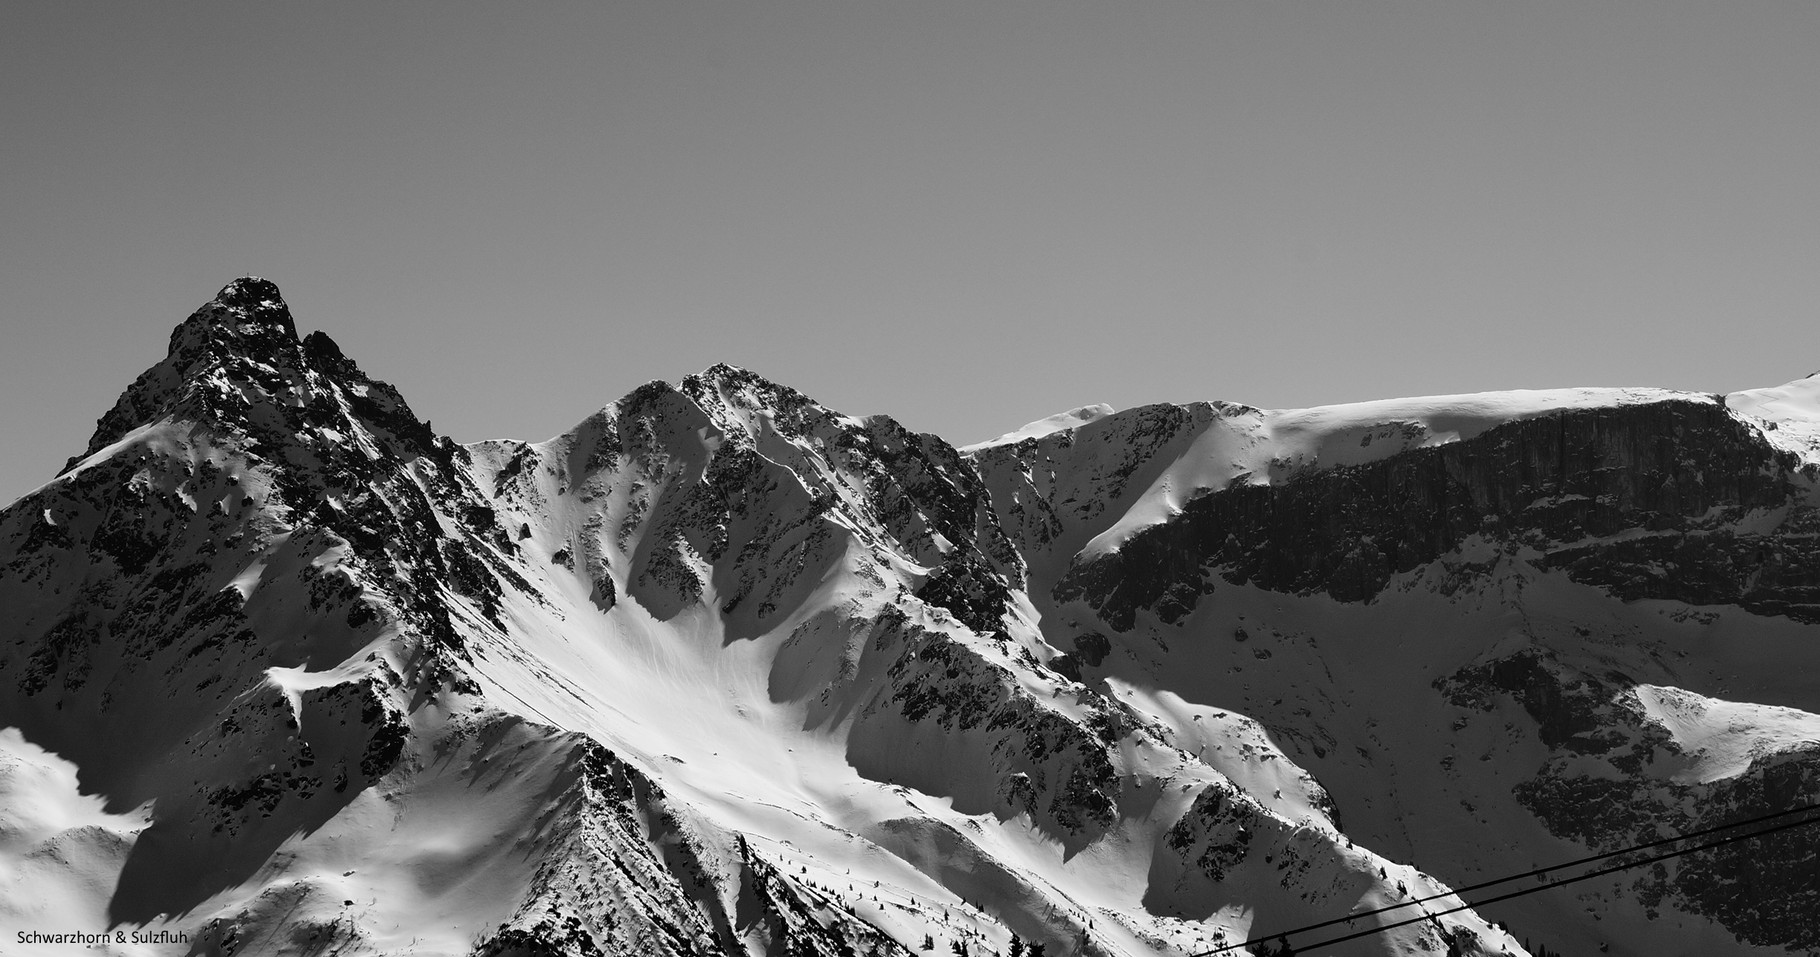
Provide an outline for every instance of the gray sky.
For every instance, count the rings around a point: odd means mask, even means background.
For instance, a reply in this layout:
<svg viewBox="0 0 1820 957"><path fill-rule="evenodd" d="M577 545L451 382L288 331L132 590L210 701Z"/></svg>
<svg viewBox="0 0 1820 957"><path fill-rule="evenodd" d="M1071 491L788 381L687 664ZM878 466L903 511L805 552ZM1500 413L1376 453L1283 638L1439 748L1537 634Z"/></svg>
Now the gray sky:
<svg viewBox="0 0 1820 957"><path fill-rule="evenodd" d="M1729 390L1779 383L1820 369L1820 3L1791 2L1063 2L806 2L142 4L12 1L0 21L0 502L49 479L132 378L163 355L169 330L229 280L250 271L279 283L303 329L322 329L456 439L549 437L650 378L675 379L721 360L751 368L852 414L882 412L964 444L1080 404L1229 399L1280 408L1424 393L1598 384Z"/></svg>

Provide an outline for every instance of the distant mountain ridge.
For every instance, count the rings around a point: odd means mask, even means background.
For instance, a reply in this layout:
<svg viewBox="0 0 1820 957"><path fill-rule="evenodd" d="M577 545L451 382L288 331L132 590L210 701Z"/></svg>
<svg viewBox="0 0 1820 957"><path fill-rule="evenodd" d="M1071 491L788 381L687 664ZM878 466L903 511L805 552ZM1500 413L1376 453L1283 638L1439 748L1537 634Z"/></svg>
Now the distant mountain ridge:
<svg viewBox="0 0 1820 957"><path fill-rule="evenodd" d="M0 929L113 928L171 932L181 942L107 944L118 954L782 955L787 954L1188 954L1596 852L1813 802L1820 773L1820 379L1727 396L1635 389L1489 393L1274 412L1223 402L1073 410L964 450L880 416L856 419L732 365L643 386L546 442L452 443L318 331L302 338L275 284L251 276L232 283L174 330L168 355L131 384L58 478L0 512L0 749ZM1339 954L1448 953L1782 954L1820 952L1820 832L1796 831L1388 932L1333 949Z"/></svg>

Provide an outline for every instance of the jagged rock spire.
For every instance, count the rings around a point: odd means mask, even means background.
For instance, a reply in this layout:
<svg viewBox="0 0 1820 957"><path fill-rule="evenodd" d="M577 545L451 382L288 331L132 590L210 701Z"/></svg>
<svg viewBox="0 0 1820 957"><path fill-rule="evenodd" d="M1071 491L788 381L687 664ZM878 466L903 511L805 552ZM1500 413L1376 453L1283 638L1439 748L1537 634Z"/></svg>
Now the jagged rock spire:
<svg viewBox="0 0 1820 957"><path fill-rule="evenodd" d="M288 307L274 282L249 275L232 281L172 331L166 357L137 378L99 421L85 451L68 462L64 470L113 443L134 429L167 414L195 392L195 383L219 373L243 379L254 364L283 376L300 376L307 364Z"/></svg>
<svg viewBox="0 0 1820 957"><path fill-rule="evenodd" d="M65 463L64 472L140 427L172 414L235 432L256 431L259 422L288 435L304 426L291 420L307 407L317 409L310 415L335 417L343 406L363 424L403 443L399 451L408 456L426 453L436 444L428 424L418 420L392 385L366 377L327 335L316 331L300 341L288 306L274 282L248 275L229 283L173 330L166 357L138 377L100 420L85 450Z"/></svg>

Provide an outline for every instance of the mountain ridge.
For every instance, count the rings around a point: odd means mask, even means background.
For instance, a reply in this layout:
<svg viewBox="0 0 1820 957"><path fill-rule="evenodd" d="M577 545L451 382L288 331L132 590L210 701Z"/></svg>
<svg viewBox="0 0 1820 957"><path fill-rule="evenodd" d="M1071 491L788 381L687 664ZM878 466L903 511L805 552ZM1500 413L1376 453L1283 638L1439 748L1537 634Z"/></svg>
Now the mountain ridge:
<svg viewBox="0 0 1820 957"><path fill-rule="evenodd" d="M1815 468L1806 381L1722 398L1648 390L1553 390L1272 412L1228 403L1078 409L963 450L879 415L856 419L732 365L638 388L546 442L450 442L319 332L300 339L276 285L241 278L174 330L168 356L133 383L58 478L0 512L0 603L14 614L0 640L0 725L22 729L2 785L50 791L61 767L111 815L103 826L0 841L0 855L57 892L20 892L0 916L181 930L190 949L120 948L119 953L763 954L924 952L923 942L998 954L1035 941L1054 954L1185 953L1446 888L1408 862L1440 860L1453 884L1609 847L1668 819L1690 828L1784 804L1814 781L1820 750L1802 735L1820 702L1804 680ZM1511 912L1558 948L1602 944L1621 952L1783 953L1820 944L1800 909L1765 907L1769 879L1798 901L1820 894L1813 842L1792 838L1754 882L1735 856L1705 882L1674 872L1608 887L1591 920L1579 904L1532 903ZM1520 940L1469 910L1355 944L1347 953L1525 953ZM1463 859L1473 831L1528 839ZM1578 815L1590 795L1624 813ZM45 864L49 841L80 868ZM1787 668L1745 665L1768 651Z"/></svg>

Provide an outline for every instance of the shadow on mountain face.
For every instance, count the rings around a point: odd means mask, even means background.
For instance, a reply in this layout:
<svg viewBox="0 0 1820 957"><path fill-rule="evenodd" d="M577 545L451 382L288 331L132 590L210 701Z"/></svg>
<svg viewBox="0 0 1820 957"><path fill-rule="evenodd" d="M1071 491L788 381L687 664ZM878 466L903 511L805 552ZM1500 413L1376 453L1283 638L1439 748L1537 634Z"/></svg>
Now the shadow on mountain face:
<svg viewBox="0 0 1820 957"><path fill-rule="evenodd" d="M370 677L291 693L270 684L242 698L209 733L221 752L197 780L210 783L169 790L154 803L152 826L142 832L129 855L109 907L110 922L144 922L162 914L184 914L217 892L249 880L292 836L315 832L400 762L410 733L406 717L390 700L392 690L380 680Z"/></svg>
<svg viewBox="0 0 1820 957"><path fill-rule="evenodd" d="M212 803L204 797L189 797L176 803L160 801L154 810L154 822L134 843L108 907L109 926L144 924L163 915L185 915L216 894L247 882L267 863L282 844L296 835L314 832L352 802L361 789L349 788L344 792L321 791L307 797L281 801L282 812L258 817L236 830L210 824Z"/></svg>

